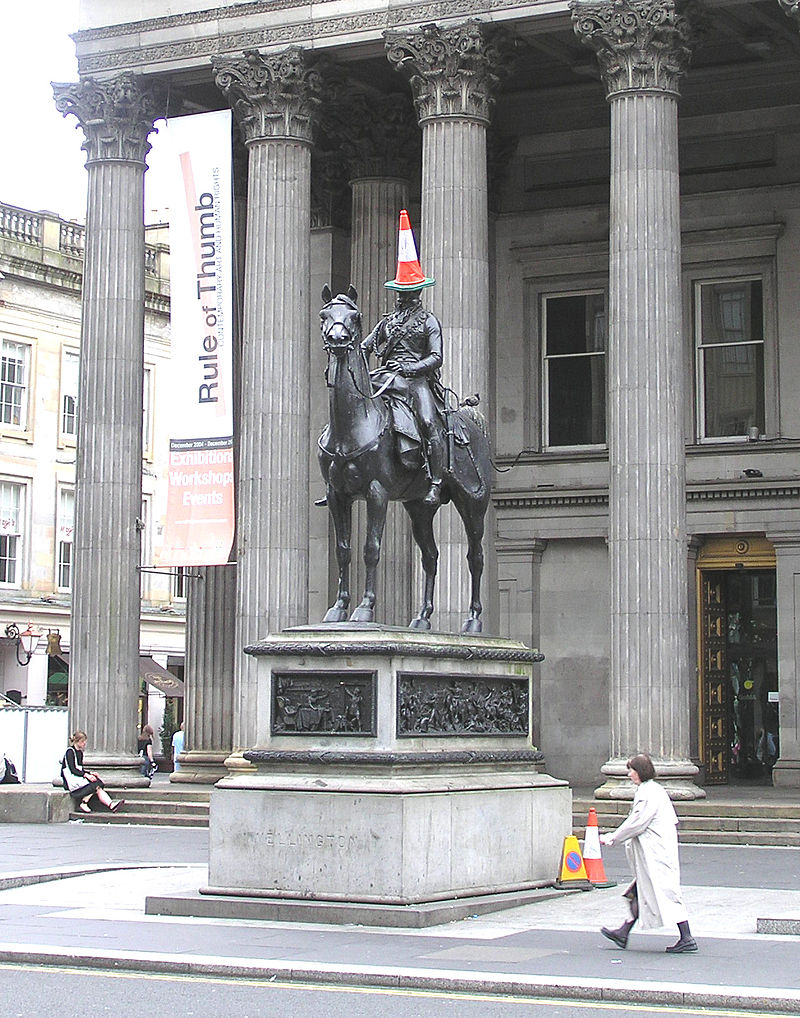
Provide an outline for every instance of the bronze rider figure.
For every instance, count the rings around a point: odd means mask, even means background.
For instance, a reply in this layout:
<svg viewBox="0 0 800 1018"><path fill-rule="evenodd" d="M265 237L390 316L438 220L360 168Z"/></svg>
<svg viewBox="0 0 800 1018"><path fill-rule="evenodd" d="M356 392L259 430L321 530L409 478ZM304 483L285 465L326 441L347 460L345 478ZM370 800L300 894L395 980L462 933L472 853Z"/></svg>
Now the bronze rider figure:
<svg viewBox="0 0 800 1018"><path fill-rule="evenodd" d="M414 412L422 438L430 481L429 489L423 500L426 505L437 508L441 501L441 487L446 464L446 447L435 394L439 386L439 369L443 362L442 328L439 320L422 306L421 290L436 283L422 273L407 215L404 209L400 214L400 231L397 276L383 285L396 291L396 308L383 318L363 341L362 348L367 356L374 349L380 365L379 370L373 373L374 383L380 387L387 383L389 388L409 402Z"/></svg>

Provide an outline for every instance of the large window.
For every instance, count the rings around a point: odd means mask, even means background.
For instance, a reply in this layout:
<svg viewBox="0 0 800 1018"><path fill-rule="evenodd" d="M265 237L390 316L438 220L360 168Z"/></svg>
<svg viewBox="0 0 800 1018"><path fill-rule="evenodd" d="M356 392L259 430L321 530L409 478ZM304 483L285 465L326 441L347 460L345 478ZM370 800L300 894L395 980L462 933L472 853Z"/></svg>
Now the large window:
<svg viewBox="0 0 800 1018"><path fill-rule="evenodd" d="M0 481L0 584L12 586L20 585L20 561L22 537L22 525L24 505L24 489L22 485L12 482Z"/></svg>
<svg viewBox="0 0 800 1018"><path fill-rule="evenodd" d="M60 589L67 590L71 588L73 554L74 504L74 490L64 488L59 493L57 556L57 584Z"/></svg>
<svg viewBox="0 0 800 1018"><path fill-rule="evenodd" d="M762 281L759 277L701 281L695 282L695 332L697 352L698 427L700 440L743 438L752 432L765 433L764 303Z"/></svg>
<svg viewBox="0 0 800 1018"><path fill-rule="evenodd" d="M30 347L26 344L3 340L0 355L0 423L24 430L27 426L28 406L28 392L30 364Z"/></svg>
<svg viewBox="0 0 800 1018"><path fill-rule="evenodd" d="M544 446L551 447L603 445L606 441L606 343L607 323L605 295L602 291L542 295L543 374L543 412Z"/></svg>
<svg viewBox="0 0 800 1018"><path fill-rule="evenodd" d="M77 351L65 350L62 363L61 430L63 435L75 437L77 433L77 410L79 366L79 356Z"/></svg>

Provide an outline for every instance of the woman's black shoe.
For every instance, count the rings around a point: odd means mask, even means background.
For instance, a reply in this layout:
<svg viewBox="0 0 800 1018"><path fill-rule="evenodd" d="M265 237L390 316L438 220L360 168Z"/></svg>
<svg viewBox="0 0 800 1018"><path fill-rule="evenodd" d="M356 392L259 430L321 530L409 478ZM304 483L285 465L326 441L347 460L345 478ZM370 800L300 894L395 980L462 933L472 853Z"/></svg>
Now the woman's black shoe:
<svg viewBox="0 0 800 1018"><path fill-rule="evenodd" d="M698 951L698 946L693 937L689 936L690 937L682 937L674 944L666 948L666 953L690 953Z"/></svg>
<svg viewBox="0 0 800 1018"><path fill-rule="evenodd" d="M629 930L626 923L617 930L611 930L603 926L600 932L608 939L615 943L620 948L625 949L627 945Z"/></svg>

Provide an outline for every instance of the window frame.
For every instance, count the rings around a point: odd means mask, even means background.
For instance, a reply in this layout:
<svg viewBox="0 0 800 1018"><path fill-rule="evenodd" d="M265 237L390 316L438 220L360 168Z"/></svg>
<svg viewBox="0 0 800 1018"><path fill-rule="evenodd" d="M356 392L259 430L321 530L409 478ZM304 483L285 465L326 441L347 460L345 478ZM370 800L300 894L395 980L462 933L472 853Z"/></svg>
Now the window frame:
<svg viewBox="0 0 800 1018"><path fill-rule="evenodd" d="M26 558L28 547L26 536L29 532L29 523L28 514L30 503L30 497L29 493L30 483L27 479L3 475L0 479L0 490L5 484L17 489L19 493L18 504L16 508L17 516L17 532L14 536L17 540L14 557L15 571L14 581L7 580L0 577L0 589L6 589L15 590L22 589L26 573ZM0 538L8 537L0 526ZM4 556L2 561L7 561L7 556Z"/></svg>
<svg viewBox="0 0 800 1018"><path fill-rule="evenodd" d="M710 284L760 281L762 290L763 362L764 435L778 436L780 418L778 402L779 394L777 371L777 291L774 259L753 258L739 260L735 262L723 261L693 267L684 272L687 290L688 334L691 352L691 369L689 374L694 390L691 406L693 417L690 433L699 446L725 446L747 443L749 439L747 434L708 437L705 433L705 355L701 356L701 288ZM749 341L742 344L719 344L706 346L705 349L720 349L727 345L751 347L759 341Z"/></svg>
<svg viewBox="0 0 800 1018"><path fill-rule="evenodd" d="M61 592L71 592L74 566L74 531L75 509L75 486L60 483L57 488L56 534L54 564L56 589ZM69 541L62 540L62 522L64 518L62 511L63 498L68 494L72 496L72 527ZM69 545L70 549L69 563L65 566L69 571L69 583L65 585L61 582L64 565L62 561L62 549L64 545Z"/></svg>
<svg viewBox="0 0 800 1018"><path fill-rule="evenodd" d="M59 393L59 440L62 445L77 445L79 398L80 351L76 347L64 346L61 353L61 381ZM64 402L67 397L74 398L74 408L73 413L75 425L74 431L65 430L65 415ZM74 393L67 393L69 373L67 364L70 359L75 359L75 382Z"/></svg>
<svg viewBox="0 0 800 1018"><path fill-rule="evenodd" d="M539 447L543 452L564 453L584 453L608 449L608 353L609 293L607 277L602 280L592 283L573 285L576 281L570 280L570 285L566 285L566 281L560 280L553 285L543 285L536 288L536 318L538 362L539 433L538 437ZM605 423L605 436L603 442L572 444L549 444L550 409L548 395L550 361L566 359L596 357L603 356L605 369L604 405ZM601 294L604 299L606 319L606 344L602 351L587 351L579 354L549 355L546 348L547 332L546 302L550 299L596 295Z"/></svg>
<svg viewBox="0 0 800 1018"><path fill-rule="evenodd" d="M2 415L0 411L0 433L5 437L23 438L28 441L32 441L33 424L32 419L32 409L34 405L34 386L36 375L36 363L35 359L36 349L35 343L30 337L13 335L6 331L0 335L0 358L4 355L6 344L22 348L25 352L25 361L24 368L26 376L22 385L21 416L21 424L8 423L2 420ZM7 384L14 384L0 380L0 389Z"/></svg>

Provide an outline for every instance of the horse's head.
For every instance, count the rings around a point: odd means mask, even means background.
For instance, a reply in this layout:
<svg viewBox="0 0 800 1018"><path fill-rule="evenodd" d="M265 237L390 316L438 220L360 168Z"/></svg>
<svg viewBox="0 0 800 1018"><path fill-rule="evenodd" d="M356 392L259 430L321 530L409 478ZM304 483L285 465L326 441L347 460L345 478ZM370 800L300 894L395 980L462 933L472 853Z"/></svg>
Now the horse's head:
<svg viewBox="0 0 800 1018"><path fill-rule="evenodd" d="M357 305L357 292L351 284L346 294L339 294L333 297L330 288L326 285L322 291L323 306L320 311L321 330L324 346L328 353L338 357L348 354L360 344L362 334L361 321L361 313Z"/></svg>

